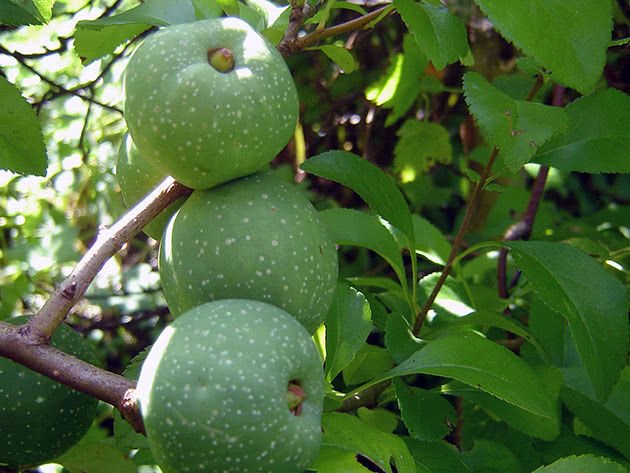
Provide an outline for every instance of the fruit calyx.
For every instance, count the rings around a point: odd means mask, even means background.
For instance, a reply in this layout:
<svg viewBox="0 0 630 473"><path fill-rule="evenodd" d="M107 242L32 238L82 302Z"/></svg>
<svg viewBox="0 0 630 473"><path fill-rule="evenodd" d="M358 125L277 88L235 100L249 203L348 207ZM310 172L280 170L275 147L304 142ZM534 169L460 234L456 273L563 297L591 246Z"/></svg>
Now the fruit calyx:
<svg viewBox="0 0 630 473"><path fill-rule="evenodd" d="M302 388L297 380L293 380L288 383L287 394L287 404L292 414L296 416L300 415L302 408L302 403L304 402L306 394L304 389Z"/></svg>
<svg viewBox="0 0 630 473"><path fill-rule="evenodd" d="M208 62L213 68L219 72L226 73L232 71L234 68L234 59L233 54L231 50L227 48L217 48L208 50Z"/></svg>

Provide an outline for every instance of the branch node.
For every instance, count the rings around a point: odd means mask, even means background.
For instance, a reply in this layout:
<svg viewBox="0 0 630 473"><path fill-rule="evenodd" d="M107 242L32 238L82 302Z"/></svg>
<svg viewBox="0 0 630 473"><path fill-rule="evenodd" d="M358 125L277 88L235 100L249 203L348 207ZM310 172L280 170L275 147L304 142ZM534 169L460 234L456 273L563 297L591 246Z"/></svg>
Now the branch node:
<svg viewBox="0 0 630 473"><path fill-rule="evenodd" d="M65 288L62 292L62 296L66 299L72 301L74 298L76 293L77 287L77 283L76 281L72 281L69 286Z"/></svg>
<svg viewBox="0 0 630 473"><path fill-rule="evenodd" d="M130 388L125 391L119 410L122 416L134 429L138 433L146 435L146 433L142 418L137 401L136 390L135 388Z"/></svg>

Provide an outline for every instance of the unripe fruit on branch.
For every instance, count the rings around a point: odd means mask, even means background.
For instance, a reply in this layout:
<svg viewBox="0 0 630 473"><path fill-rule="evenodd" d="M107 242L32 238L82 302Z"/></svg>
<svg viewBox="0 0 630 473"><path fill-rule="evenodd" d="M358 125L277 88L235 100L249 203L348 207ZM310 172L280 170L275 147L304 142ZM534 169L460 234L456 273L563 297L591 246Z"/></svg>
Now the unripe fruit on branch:
<svg viewBox="0 0 630 473"><path fill-rule="evenodd" d="M126 134L119 150L116 165L116 175L122 194L125 205L129 208L137 203L157 187L167 176L141 157L130 136ZM186 199L182 197L170 205L154 219L144 227L143 231L152 238L159 241L162 236L164 229L170 218Z"/></svg>
<svg viewBox="0 0 630 473"><path fill-rule="evenodd" d="M231 299L204 304L185 313L164 330L153 346L142 367L138 385L140 406L151 450L164 473L248 472L281 473L302 473L318 453L321 442L321 421L324 381L321 358L310 336L294 318L277 307L262 302Z"/></svg>
<svg viewBox="0 0 630 473"><path fill-rule="evenodd" d="M137 50L128 64L124 79L125 99L125 118L133 140L143 157L158 169L192 189L204 189L258 171L274 158L290 140L297 122L299 105L295 85L284 60L271 43L238 18L216 18L185 24L168 26L149 36Z"/></svg>
<svg viewBox="0 0 630 473"><path fill-rule="evenodd" d="M267 302L288 311L312 334L323 321L331 305L338 274L338 265L336 248L316 210L304 195L293 185L276 176L270 170L257 173L205 191L194 191L167 225L160 247L159 269L163 290L170 310L175 317L198 304L214 300L232 298L246 298Z"/></svg>
<svg viewBox="0 0 630 473"><path fill-rule="evenodd" d="M35 465L48 462L63 453L79 441L91 426L96 413L97 399L74 390L8 359L0 357L0 464L4 463L14 467L21 465ZM52 345L65 352L92 364L99 363L93 348L83 338L67 325L63 324L54 333L51 340ZM7 320L12 324L21 325L27 322L28 316L21 316Z"/></svg>

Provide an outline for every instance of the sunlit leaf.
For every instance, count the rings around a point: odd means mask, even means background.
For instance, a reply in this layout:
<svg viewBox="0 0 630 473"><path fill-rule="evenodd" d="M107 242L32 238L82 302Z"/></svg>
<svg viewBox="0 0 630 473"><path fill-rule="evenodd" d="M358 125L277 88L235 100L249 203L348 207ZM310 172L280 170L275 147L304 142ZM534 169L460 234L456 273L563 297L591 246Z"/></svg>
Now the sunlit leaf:
<svg viewBox="0 0 630 473"><path fill-rule="evenodd" d="M19 0L4 0L0 5L0 24L9 25L36 25L48 23L51 19L54 0Z"/></svg>
<svg viewBox="0 0 630 473"><path fill-rule="evenodd" d="M47 155L39 119L31 107L21 95L17 88L0 76L0 128L0 169L5 169L20 174L45 176L47 167Z"/></svg>
<svg viewBox="0 0 630 473"><path fill-rule="evenodd" d="M500 33L526 54L533 57L543 66L550 71L554 81L577 90L584 94L588 93L593 89L603 70L608 43L611 39L612 19L611 2L607 0L547 0L543 2L539 0L476 0L476 2Z"/></svg>
<svg viewBox="0 0 630 473"><path fill-rule="evenodd" d="M148 0L136 7L119 14L93 20L83 20L78 22L75 31L75 50L85 65L107 54L111 53L120 45L131 39L152 26L164 26L174 24L194 22L197 18L196 13L191 0L176 2L169 0Z"/></svg>

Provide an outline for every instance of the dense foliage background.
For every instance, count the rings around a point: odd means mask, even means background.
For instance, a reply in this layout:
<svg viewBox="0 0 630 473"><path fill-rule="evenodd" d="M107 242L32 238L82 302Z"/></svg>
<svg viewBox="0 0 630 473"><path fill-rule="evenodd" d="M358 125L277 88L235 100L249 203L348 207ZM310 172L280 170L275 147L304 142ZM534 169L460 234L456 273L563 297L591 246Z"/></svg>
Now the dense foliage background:
<svg viewBox="0 0 630 473"><path fill-rule="evenodd" d="M547 15L530 2L457 0L383 3L330 1L314 4L302 31L314 34L377 11L367 28L348 27L319 37L308 51L301 46L283 51L298 88L302 113L293 139L272 164L276 171L300 187L323 213L339 245L340 281L334 314L341 346L319 340L332 354L325 367L330 386L326 421L331 433L316 469L323 472L498 471L528 472L562 459L557 471L571 471L574 454L594 471L628 471L630 460L630 371L627 366L630 245L630 48L630 4L625 0L545 1L553 11ZM245 6L235 2L185 1L69 0L10 2L0 6L0 130L0 167L14 171L0 171L0 320L37 312L62 278L67 277L101 230L126 212L115 175L115 161L126 127L122 112L121 80L128 59L143 37L160 26L212 15L221 9L245 18L279 43L288 25L288 10L259 0ZM129 362L151 344L171 318L161 291L157 265L158 243L141 232L108 261L66 320L94 344L107 370L137 376L138 365ZM104 403L89 435L61 461L68 471L153 471L151 455L143 442L118 420L115 439L113 409ZM471 251L457 261L423 324L417 320L455 244ZM9 112L20 103L9 85L13 84L38 116L44 140L37 136L28 118ZM505 385L480 389L511 363L516 363ZM390 181L376 167L392 177L411 213L401 210ZM418 359L431 346L436 365ZM526 246L521 239L569 246ZM501 344L519 357L494 351ZM540 394L552 408L535 406ZM19 135L2 134L16 123ZM535 372L536 382L517 376ZM367 389L353 404L352 393ZM502 240L512 249L507 261ZM484 371L476 383L472 369ZM339 454L341 445L353 454Z"/></svg>

